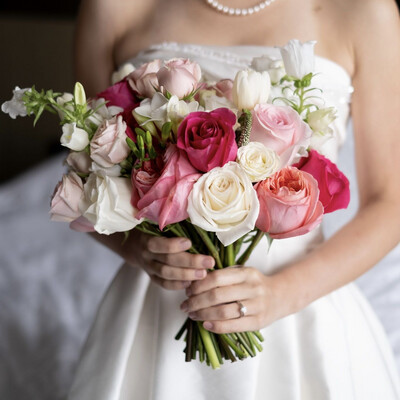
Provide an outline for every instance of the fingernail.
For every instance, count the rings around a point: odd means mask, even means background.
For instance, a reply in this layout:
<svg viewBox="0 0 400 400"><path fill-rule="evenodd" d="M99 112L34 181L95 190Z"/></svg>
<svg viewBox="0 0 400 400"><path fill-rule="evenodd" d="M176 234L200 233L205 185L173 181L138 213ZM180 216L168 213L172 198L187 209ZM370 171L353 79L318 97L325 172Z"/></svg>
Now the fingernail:
<svg viewBox="0 0 400 400"><path fill-rule="evenodd" d="M188 310L188 305L186 301L184 302L180 305L180 309L185 312L189 311Z"/></svg>
<svg viewBox="0 0 400 400"><path fill-rule="evenodd" d="M204 322L203 325L203 327L208 330L212 329L213 328L213 324L212 323L207 321L208 322Z"/></svg>
<svg viewBox="0 0 400 400"><path fill-rule="evenodd" d="M187 248L191 247L191 241L188 239L181 239L179 243L182 249L189 249Z"/></svg>
<svg viewBox="0 0 400 400"><path fill-rule="evenodd" d="M192 291L190 287L189 287L187 288L186 289L186 294L189 298L192 294Z"/></svg>
<svg viewBox="0 0 400 400"><path fill-rule="evenodd" d="M190 319L195 320L197 319L197 315L196 312L191 312L188 314L189 318L192 318Z"/></svg>
<svg viewBox="0 0 400 400"><path fill-rule="evenodd" d="M206 275L206 271L204 270L196 270L195 273L195 277L200 278L204 278Z"/></svg>
<svg viewBox="0 0 400 400"><path fill-rule="evenodd" d="M191 285L191 281L184 281L182 284L183 288L185 288L185 289L189 287Z"/></svg>
<svg viewBox="0 0 400 400"><path fill-rule="evenodd" d="M204 267L209 268L213 268L215 263L214 259L212 258L205 258L202 263Z"/></svg>

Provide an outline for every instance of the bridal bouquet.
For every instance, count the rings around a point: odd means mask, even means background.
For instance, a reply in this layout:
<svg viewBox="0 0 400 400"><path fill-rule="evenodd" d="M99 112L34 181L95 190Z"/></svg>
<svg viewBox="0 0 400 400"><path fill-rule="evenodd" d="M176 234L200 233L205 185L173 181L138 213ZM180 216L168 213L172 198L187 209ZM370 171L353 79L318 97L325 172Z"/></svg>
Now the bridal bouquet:
<svg viewBox="0 0 400 400"><path fill-rule="evenodd" d="M269 241L306 234L320 223L324 214L347 206L349 199L348 181L335 165L319 152L322 144L332 136L331 124L335 118L335 110L325 106L319 95L319 89L313 86L313 42L290 41L281 51L283 61L264 57L254 59L250 69L238 71L234 80L225 79L215 83L202 80L201 66L187 59L155 60L135 69L127 65L114 85L88 101L82 85L77 83L73 94L15 88L13 99L2 104L2 110L14 118L18 115L35 115L35 124L45 110L59 114L62 128L61 144L71 150L65 161L69 170L58 184L52 197L50 214L53 220L70 222L72 228L81 231L95 231L105 235L137 229L151 235L190 238L192 245L190 252L214 256L216 269L245 264L255 246L266 235ZM187 362L197 357L217 369L225 358L232 361L255 355L263 339L259 332L250 332L218 335L206 330L200 322L187 319L177 335L178 340L185 333Z"/></svg>

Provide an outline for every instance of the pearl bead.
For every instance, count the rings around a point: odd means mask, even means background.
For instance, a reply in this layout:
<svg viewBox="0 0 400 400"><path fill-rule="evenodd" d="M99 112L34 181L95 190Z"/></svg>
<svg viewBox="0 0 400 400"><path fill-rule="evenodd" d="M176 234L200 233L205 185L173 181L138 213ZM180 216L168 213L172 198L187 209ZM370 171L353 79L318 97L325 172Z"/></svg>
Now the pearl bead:
<svg viewBox="0 0 400 400"><path fill-rule="evenodd" d="M253 7L245 8L233 8L226 6L222 4L217 0L206 0L206 3L218 11L228 15L237 16L243 16L252 15L259 12L264 9L276 0L265 0L261 2Z"/></svg>

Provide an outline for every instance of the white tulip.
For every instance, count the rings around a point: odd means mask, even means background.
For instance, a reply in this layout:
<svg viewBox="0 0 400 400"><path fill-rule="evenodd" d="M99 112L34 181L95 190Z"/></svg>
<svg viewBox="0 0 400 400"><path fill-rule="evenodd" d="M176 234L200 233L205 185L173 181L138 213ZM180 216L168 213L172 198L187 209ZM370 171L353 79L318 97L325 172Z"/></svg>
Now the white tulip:
<svg viewBox="0 0 400 400"><path fill-rule="evenodd" d="M252 70L242 70L237 73L234 80L232 92L233 101L239 110L246 109L252 110L257 104L267 103L269 96L271 85L271 81L268 72L259 72Z"/></svg>
<svg viewBox="0 0 400 400"><path fill-rule="evenodd" d="M243 169L235 162L230 162L221 167L217 167L202 176L194 185L188 200L188 214L192 223L210 232L216 232L219 240L226 246L232 243L253 229L259 213L259 204L257 195L249 178Z"/></svg>
<svg viewBox="0 0 400 400"><path fill-rule="evenodd" d="M248 145L239 148L237 154L237 162L244 170L252 182L258 182L272 175L280 169L280 158L274 150L267 148L264 144L257 142L249 142Z"/></svg>
<svg viewBox="0 0 400 400"><path fill-rule="evenodd" d="M84 195L79 205L82 215L94 225L94 229L99 233L108 235L117 232L124 232L130 230L143 221L135 218L137 211L131 204L131 198L132 188L130 178L112 177L93 173L89 177L84 186Z"/></svg>
<svg viewBox="0 0 400 400"><path fill-rule="evenodd" d="M296 39L289 41L287 45L280 47L280 50L284 64L287 75L297 79L301 79L308 74L313 72L314 70L315 59L314 54L314 46L316 43L316 41L310 41L303 43Z"/></svg>
<svg viewBox="0 0 400 400"><path fill-rule="evenodd" d="M27 110L22 99L23 99L24 93L30 89L28 88L20 89L17 85L13 91L13 96L11 100L7 101L2 104L1 109L4 113L8 114L12 119L16 119L17 116L25 117L27 114Z"/></svg>
<svg viewBox="0 0 400 400"><path fill-rule="evenodd" d="M76 151L80 151L84 150L89 143L89 139L88 134L85 130L77 127L75 123L69 123L63 125L62 130L63 133L60 140L61 144L62 145L72 150Z"/></svg>

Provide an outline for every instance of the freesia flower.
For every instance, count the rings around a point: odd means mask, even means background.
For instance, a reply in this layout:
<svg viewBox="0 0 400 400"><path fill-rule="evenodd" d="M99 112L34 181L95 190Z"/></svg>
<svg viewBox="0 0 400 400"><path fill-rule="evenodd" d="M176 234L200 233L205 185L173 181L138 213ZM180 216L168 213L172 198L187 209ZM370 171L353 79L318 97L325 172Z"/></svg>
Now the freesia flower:
<svg viewBox="0 0 400 400"><path fill-rule="evenodd" d="M28 88L21 89L17 85L13 91L13 96L11 100L7 101L2 104L1 109L4 113L8 114L12 119L16 119L17 116L21 116L23 117L27 115L27 111L23 101L23 97L26 91L31 90Z"/></svg>
<svg viewBox="0 0 400 400"><path fill-rule="evenodd" d="M62 131L63 133L60 139L61 145L62 145L72 150L76 151L80 151L84 150L89 143L89 138L88 134L85 130L78 127L76 123L67 123L62 126Z"/></svg>

